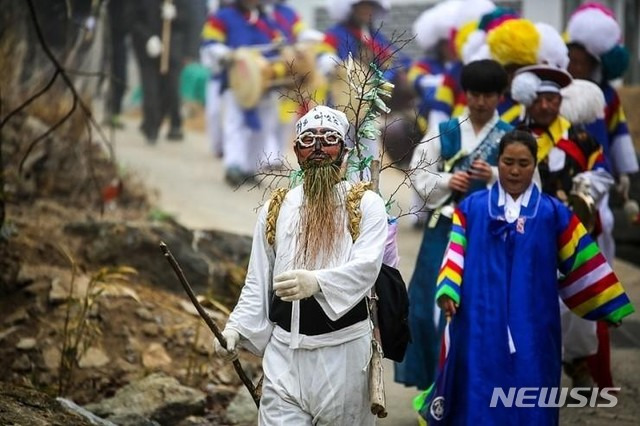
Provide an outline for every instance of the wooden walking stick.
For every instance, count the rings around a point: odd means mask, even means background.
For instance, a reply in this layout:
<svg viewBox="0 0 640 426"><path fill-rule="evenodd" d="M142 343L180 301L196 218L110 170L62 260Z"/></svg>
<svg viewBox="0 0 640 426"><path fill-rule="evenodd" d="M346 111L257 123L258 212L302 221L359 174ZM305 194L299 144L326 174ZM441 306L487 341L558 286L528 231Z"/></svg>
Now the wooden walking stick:
<svg viewBox="0 0 640 426"><path fill-rule="evenodd" d="M170 42L171 36L171 19L163 18L162 37L162 42L163 48L161 53L160 68L160 74L167 74L169 67ZM171 0L164 0L164 4L171 4L174 2Z"/></svg>
<svg viewBox="0 0 640 426"><path fill-rule="evenodd" d="M208 314L197 299L180 266L165 243L161 241L160 247L165 257L173 269L184 289L188 295L196 309L222 346L226 349L227 345L226 340L215 323ZM260 396L254 385L245 373L239 360L237 359L233 361L234 369L249 392L258 408L260 403Z"/></svg>
<svg viewBox="0 0 640 426"><path fill-rule="evenodd" d="M371 407L371 412L379 418L387 417L385 392L384 387L384 371L382 363L383 355L378 319L377 304L377 297L374 286L371 291L371 296L369 299L369 306L370 314L373 325L372 357L370 362L369 379L369 388ZM372 190L377 193L379 189L380 160L372 160L370 168Z"/></svg>

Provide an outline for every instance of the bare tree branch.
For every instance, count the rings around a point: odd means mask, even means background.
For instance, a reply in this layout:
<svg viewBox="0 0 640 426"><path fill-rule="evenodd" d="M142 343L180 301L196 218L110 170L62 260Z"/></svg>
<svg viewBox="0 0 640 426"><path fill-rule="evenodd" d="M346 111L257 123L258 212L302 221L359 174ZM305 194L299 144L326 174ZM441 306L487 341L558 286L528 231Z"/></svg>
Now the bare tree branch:
<svg viewBox="0 0 640 426"><path fill-rule="evenodd" d="M43 134L35 138L29 145L27 149L20 162L19 168L19 172L22 173L24 165L29 156L29 155L38 143L43 140L51 134L63 124L74 112L78 104L78 98L74 96L72 105L68 112L61 118Z"/></svg>
<svg viewBox="0 0 640 426"><path fill-rule="evenodd" d="M76 103L85 115L85 117L97 131L102 141L109 150L113 158L113 147L104 133L101 127L94 118L90 108L82 99L66 71L57 59L49 47L46 41L37 16L33 0L26 1L37 38L41 47L48 58L53 64L57 73L60 75L68 89L70 90L74 99L73 101L74 105L74 111ZM44 139L40 136L36 141L36 143ZM21 163L23 165L27 155L26 154ZM56 128L62 123L57 123ZM32 147L27 154L31 151Z"/></svg>
<svg viewBox="0 0 640 426"><path fill-rule="evenodd" d="M393 32L386 49L369 50L364 46L347 46L348 50L360 52L358 57L353 60L360 64L349 70L346 61L337 63L332 85L334 98L338 95L347 100L340 101L333 100L333 107L343 111L349 118L353 140L353 156L360 162L364 162L369 155L358 141L360 130L366 119L370 106L364 95L371 89L377 69L369 64L375 64L382 71L395 70L402 66L395 59L414 38L406 36L406 32ZM427 169L439 160L420 161L411 168L402 165L410 161L414 148L441 136L427 139L421 134L408 142L406 151L395 154L395 158L389 158L381 168L381 172L388 170L394 170L402 175L399 184L386 195L388 207L392 205L403 188L417 191L423 199L421 206L410 206L407 210L396 203L397 217L412 215L430 211L427 201L433 189L427 194L423 194L413 185L413 177L418 169ZM263 199L268 196L268 192L273 188L278 186L288 186L288 182L284 185L281 180L289 178L298 167L290 164L283 159L278 159L283 165L278 170L274 170L272 161L276 159L267 158L260 163L260 172L253 176L257 183L250 189L263 188ZM301 78L296 78L292 87L280 90L280 97L292 100L305 110L309 103L319 103L316 92L307 85L310 75L306 75ZM391 116L387 116L379 122L382 142L386 139L386 130L397 118L389 122L385 120ZM377 159L385 158L387 147L383 142ZM418 128L417 124L419 113L414 110L414 119L412 125ZM382 27L378 27L370 36L375 39ZM295 68L293 63L287 63L292 74ZM359 178L364 179L364 171L359 169ZM453 127L446 132L455 131L456 127Z"/></svg>
<svg viewBox="0 0 640 426"><path fill-rule="evenodd" d="M23 110L36 99L38 98L48 91L53 85L55 81L60 74L60 70L56 69L47 84L41 89L35 93L31 96L19 106L13 110L4 118L0 122L0 131L8 121L14 116L15 116Z"/></svg>

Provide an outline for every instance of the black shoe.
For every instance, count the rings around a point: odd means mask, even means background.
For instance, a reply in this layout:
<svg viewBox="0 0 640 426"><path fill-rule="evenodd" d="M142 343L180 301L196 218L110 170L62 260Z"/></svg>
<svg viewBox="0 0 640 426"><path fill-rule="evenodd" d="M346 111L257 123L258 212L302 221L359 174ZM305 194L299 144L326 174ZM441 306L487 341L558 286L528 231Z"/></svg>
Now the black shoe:
<svg viewBox="0 0 640 426"><path fill-rule="evenodd" d="M244 183L246 178L246 174L236 167L232 167L226 170L225 176L225 180L230 186L237 187Z"/></svg>
<svg viewBox="0 0 640 426"><path fill-rule="evenodd" d="M260 186L260 182L256 176L252 174L244 174L243 184L248 186L251 187L258 187Z"/></svg>
<svg viewBox="0 0 640 426"><path fill-rule="evenodd" d="M181 141L185 138L184 137L183 131L179 128L171 128L168 133L167 136L167 140L172 141Z"/></svg>
<svg viewBox="0 0 640 426"><path fill-rule="evenodd" d="M260 182L258 180L255 175L241 171L238 167L232 167L228 169L225 175L225 181L229 184L234 187L238 187L241 185L248 185L252 187L256 186L260 186Z"/></svg>
<svg viewBox="0 0 640 426"><path fill-rule="evenodd" d="M144 126L142 124L139 129L143 135L147 144L150 145L154 145L157 143L158 135L157 131L154 132L145 130Z"/></svg>

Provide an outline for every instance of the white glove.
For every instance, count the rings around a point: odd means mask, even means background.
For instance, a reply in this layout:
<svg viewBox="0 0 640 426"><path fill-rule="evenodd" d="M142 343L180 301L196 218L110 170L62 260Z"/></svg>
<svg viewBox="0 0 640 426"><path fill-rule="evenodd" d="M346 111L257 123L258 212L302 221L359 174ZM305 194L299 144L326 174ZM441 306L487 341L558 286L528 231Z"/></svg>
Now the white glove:
<svg viewBox="0 0 640 426"><path fill-rule="evenodd" d="M163 47L162 42L158 36L154 35L147 40L146 46L146 50L147 54L150 58L154 58L158 57L162 53Z"/></svg>
<svg viewBox="0 0 640 426"><path fill-rule="evenodd" d="M213 74L218 74L223 71L226 66L230 63L232 56L232 49L225 45L220 43L216 43L204 46L200 50L202 64L210 69Z"/></svg>
<svg viewBox="0 0 640 426"><path fill-rule="evenodd" d="M321 74L326 77L334 74L337 67L341 62L338 56L330 53L327 53L320 56L317 60L317 67Z"/></svg>
<svg viewBox="0 0 640 426"><path fill-rule="evenodd" d="M582 172L573 177L573 187L572 191L590 195L596 204L601 202L606 193L608 193L614 184L614 181L611 175L607 172L603 170L591 170L589 171Z"/></svg>
<svg viewBox="0 0 640 426"><path fill-rule="evenodd" d="M320 290L319 284L314 272L305 270L292 270L283 273L275 277L273 288L276 295L286 302L304 299L312 296Z"/></svg>
<svg viewBox="0 0 640 426"><path fill-rule="evenodd" d="M617 189L619 193L620 193L624 200L627 200L629 197L630 183L630 179L628 174L621 174L619 177L619 182L617 186Z"/></svg>
<svg viewBox="0 0 640 426"><path fill-rule="evenodd" d="M237 331L230 329L224 329L221 334L225 337L227 344L227 349L223 348L217 338L214 341L214 351L217 356L222 359L226 361L235 361L238 357L237 349L236 347L240 337L239 333Z"/></svg>
<svg viewBox="0 0 640 426"><path fill-rule="evenodd" d="M177 12L175 5L171 3L165 1L162 6L162 16L163 20L170 20L168 21L175 19Z"/></svg>
<svg viewBox="0 0 640 426"><path fill-rule="evenodd" d="M92 16L90 16L85 20L84 25L86 30L88 31L92 31L95 29L96 25L96 18Z"/></svg>
<svg viewBox="0 0 640 426"><path fill-rule="evenodd" d="M572 191L579 194L592 196L591 187L591 183L589 177L584 173L580 173L576 175L572 178L573 184Z"/></svg>

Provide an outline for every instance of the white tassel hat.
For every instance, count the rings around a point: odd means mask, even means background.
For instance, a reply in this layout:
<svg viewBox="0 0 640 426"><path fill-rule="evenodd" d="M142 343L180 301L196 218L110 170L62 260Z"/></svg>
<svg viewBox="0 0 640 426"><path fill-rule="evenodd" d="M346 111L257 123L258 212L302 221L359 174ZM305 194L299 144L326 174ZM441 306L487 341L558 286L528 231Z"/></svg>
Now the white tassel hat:
<svg viewBox="0 0 640 426"><path fill-rule="evenodd" d="M520 68L516 73L511 84L511 95L513 99L527 107L531 106L537 97L539 93L549 92L562 94L561 90L571 84L573 79L567 71L553 66L545 65L532 65Z"/></svg>
<svg viewBox="0 0 640 426"><path fill-rule="evenodd" d="M596 4L586 4L576 10L570 18L567 25L566 32L569 43L580 43L596 60L616 46L621 41L621 31L620 27L608 9Z"/></svg>
<svg viewBox="0 0 640 426"><path fill-rule="evenodd" d="M425 51L433 48L441 40L449 40L456 28L458 22L458 18L462 5L467 2L460 0L448 0L437 4L424 11L413 24L413 32L417 44Z"/></svg>
<svg viewBox="0 0 640 426"><path fill-rule="evenodd" d="M540 36L540 42L537 54L537 60L539 64L545 64L566 70L569 63L568 49L559 32L553 27L547 23L537 22L535 26Z"/></svg>
<svg viewBox="0 0 640 426"><path fill-rule="evenodd" d="M571 84L561 89L562 99L560 114L573 124L587 124L604 117L605 104L605 98L603 93L599 86L591 81L580 79L574 79Z"/></svg>

